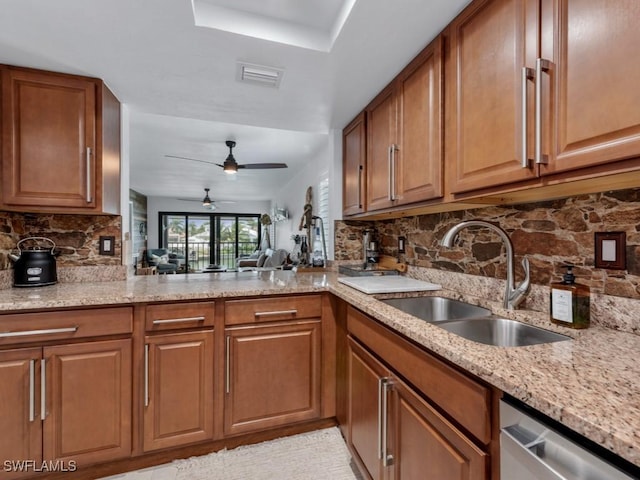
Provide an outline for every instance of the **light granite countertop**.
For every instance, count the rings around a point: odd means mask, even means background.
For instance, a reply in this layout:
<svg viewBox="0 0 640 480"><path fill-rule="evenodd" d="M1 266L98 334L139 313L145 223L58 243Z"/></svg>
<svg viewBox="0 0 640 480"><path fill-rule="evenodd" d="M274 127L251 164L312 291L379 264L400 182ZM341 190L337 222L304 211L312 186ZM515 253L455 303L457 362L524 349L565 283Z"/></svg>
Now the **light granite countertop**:
<svg viewBox="0 0 640 480"><path fill-rule="evenodd" d="M640 336L597 326L581 331L554 326L547 319L547 315L531 311L507 312L497 303L492 303L484 298L473 298L447 289L430 293L465 300L488 307L495 313L570 335L571 341L522 347L494 347L470 341L393 308L376 299L337 282L335 273L297 273L286 271L225 273L131 277L124 281L85 283L62 283L48 287L0 290L0 311L12 311L150 302L329 291L383 323L494 386L508 393L640 467L640 363L635 359L640 353Z"/></svg>

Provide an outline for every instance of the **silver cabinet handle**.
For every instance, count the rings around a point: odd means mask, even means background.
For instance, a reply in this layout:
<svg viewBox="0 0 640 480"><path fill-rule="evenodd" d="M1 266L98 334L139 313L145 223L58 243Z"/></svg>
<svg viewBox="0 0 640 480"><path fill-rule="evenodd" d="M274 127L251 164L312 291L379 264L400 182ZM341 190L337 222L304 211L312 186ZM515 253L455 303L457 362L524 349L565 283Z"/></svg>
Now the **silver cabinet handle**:
<svg viewBox="0 0 640 480"><path fill-rule="evenodd" d="M149 344L145 344L144 351L144 404L147 408L149 404Z"/></svg>
<svg viewBox="0 0 640 480"><path fill-rule="evenodd" d="M534 70L525 66L522 69L522 82L521 86L522 90L522 143L521 164L522 168L531 168L530 161L528 157L528 81L534 79Z"/></svg>
<svg viewBox="0 0 640 480"><path fill-rule="evenodd" d="M395 187L396 181L396 161L395 154L397 147L394 143L391 146L391 195L390 200L393 201L397 200L396 195Z"/></svg>
<svg viewBox="0 0 640 480"><path fill-rule="evenodd" d="M29 421L32 422L35 420L35 366L36 360L31 358L29 366Z"/></svg>
<svg viewBox="0 0 640 480"><path fill-rule="evenodd" d="M41 385L40 412L40 416L41 420L45 420L46 416L46 361L43 357L40 361L41 363L41 376L40 374Z"/></svg>
<svg viewBox="0 0 640 480"><path fill-rule="evenodd" d="M361 201L362 199L362 186L363 166L359 164L358 171L358 208L363 208L363 205Z"/></svg>
<svg viewBox="0 0 640 480"><path fill-rule="evenodd" d="M387 441L388 431L388 395L393 383L390 378L384 378L382 385L382 416L383 414L381 430L382 428L382 458L383 466L387 467L393 464L393 456L388 453L388 445Z"/></svg>
<svg viewBox="0 0 640 480"><path fill-rule="evenodd" d="M78 325L73 327L69 327L52 329L32 330L12 332L0 332L0 338L18 337L23 336L46 335L64 333L74 333L79 329Z"/></svg>
<svg viewBox="0 0 640 480"><path fill-rule="evenodd" d="M205 317L203 316L199 316L195 317L188 317L172 319L153 320L153 324L155 325L166 324L181 323L197 321L205 321Z"/></svg>
<svg viewBox="0 0 640 480"><path fill-rule="evenodd" d="M228 334L226 337L226 350L225 355L226 353L225 366L225 393L228 394L230 393L230 377L231 371L230 373L231 347L231 338Z"/></svg>
<svg viewBox="0 0 640 480"><path fill-rule="evenodd" d="M91 148L87 146L86 151L86 199L87 203L91 203L92 199L91 178Z"/></svg>
<svg viewBox="0 0 640 480"><path fill-rule="evenodd" d="M395 152L397 148L396 144L391 144L388 151L389 173L389 195L388 197L390 201L396 201L395 192Z"/></svg>
<svg viewBox="0 0 640 480"><path fill-rule="evenodd" d="M297 309L293 309L289 310L272 311L262 312L256 312L254 313L255 317L267 316L288 315L293 315L293 316L297 315Z"/></svg>
<svg viewBox="0 0 640 480"><path fill-rule="evenodd" d="M377 445L378 459L382 459L383 455L382 436L383 412L383 384L386 378L378 378L378 434L378 441Z"/></svg>
<svg viewBox="0 0 640 480"><path fill-rule="evenodd" d="M535 86L535 136L534 155L536 164L547 164L548 160L547 156L542 154L542 72L548 72L551 67L551 62L541 58L536 59Z"/></svg>
<svg viewBox="0 0 640 480"><path fill-rule="evenodd" d="M388 189L388 197L389 201L393 201L392 186L392 174L393 176L392 169L393 169L392 164L392 147L391 144L388 148L388 176L389 180Z"/></svg>

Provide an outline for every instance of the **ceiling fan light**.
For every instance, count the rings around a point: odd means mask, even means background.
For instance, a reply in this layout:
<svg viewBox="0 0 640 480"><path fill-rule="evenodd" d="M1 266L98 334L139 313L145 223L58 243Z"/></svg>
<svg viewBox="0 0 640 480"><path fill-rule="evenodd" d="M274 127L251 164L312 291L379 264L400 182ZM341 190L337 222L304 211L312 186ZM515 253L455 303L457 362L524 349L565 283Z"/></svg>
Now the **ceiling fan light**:
<svg viewBox="0 0 640 480"><path fill-rule="evenodd" d="M230 162L224 161L223 171L228 174L236 174L237 172L237 164L234 162Z"/></svg>
<svg viewBox="0 0 640 480"><path fill-rule="evenodd" d="M212 203L212 202L209 196L209 188L205 188L205 196L202 201L203 208L204 207L210 207Z"/></svg>

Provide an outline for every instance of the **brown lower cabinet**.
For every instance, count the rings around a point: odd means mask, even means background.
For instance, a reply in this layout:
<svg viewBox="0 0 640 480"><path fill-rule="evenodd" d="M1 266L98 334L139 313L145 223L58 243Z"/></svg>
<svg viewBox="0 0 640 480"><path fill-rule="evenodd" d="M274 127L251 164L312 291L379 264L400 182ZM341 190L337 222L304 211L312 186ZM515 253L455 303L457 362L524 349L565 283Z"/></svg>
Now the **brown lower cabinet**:
<svg viewBox="0 0 640 480"><path fill-rule="evenodd" d="M497 445L491 426L491 391L416 347L352 307L347 307L346 406L346 429L343 428L350 449L363 474L373 480L424 478L442 480L483 480L497 477L497 471L492 473L490 454Z"/></svg>
<svg viewBox="0 0 640 480"><path fill-rule="evenodd" d="M201 331L150 335L145 338L144 436L143 443L145 452L213 439L214 393L213 389L214 355L214 341L212 328Z"/></svg>
<svg viewBox="0 0 640 480"><path fill-rule="evenodd" d="M444 480L451 479L483 480L487 478L487 455L408 386L350 337L349 341L348 412L349 417L348 436L352 451L371 479L409 479L420 478Z"/></svg>
<svg viewBox="0 0 640 480"><path fill-rule="evenodd" d="M132 351L130 339L123 339L0 351L0 383L3 387L0 415L0 455L4 461L63 462L69 468L128 457L131 453L131 373ZM33 475L33 471L11 472L4 462L0 478L18 478Z"/></svg>
<svg viewBox="0 0 640 480"><path fill-rule="evenodd" d="M227 328L225 332L226 350L225 377L224 434L229 435L252 432L318 418L320 414L320 387L321 323L320 319L304 321L284 322L273 324L261 324Z"/></svg>
<svg viewBox="0 0 640 480"><path fill-rule="evenodd" d="M130 457L132 449L132 309L128 307L104 307L106 308L26 313L11 313L0 315L0 459L0 480L36 476L35 467L55 464L60 469L82 468L95 463L111 461Z"/></svg>

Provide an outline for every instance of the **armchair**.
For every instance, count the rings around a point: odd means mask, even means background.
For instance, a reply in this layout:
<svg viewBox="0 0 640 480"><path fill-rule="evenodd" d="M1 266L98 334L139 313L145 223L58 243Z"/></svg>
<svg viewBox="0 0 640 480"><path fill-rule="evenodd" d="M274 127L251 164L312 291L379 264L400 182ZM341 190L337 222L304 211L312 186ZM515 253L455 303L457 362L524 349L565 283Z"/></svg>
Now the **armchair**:
<svg viewBox="0 0 640 480"><path fill-rule="evenodd" d="M163 249L149 249L145 252L147 264L150 266L155 266L158 273L176 273L180 265L180 261L175 254L170 253L167 249L161 248Z"/></svg>

